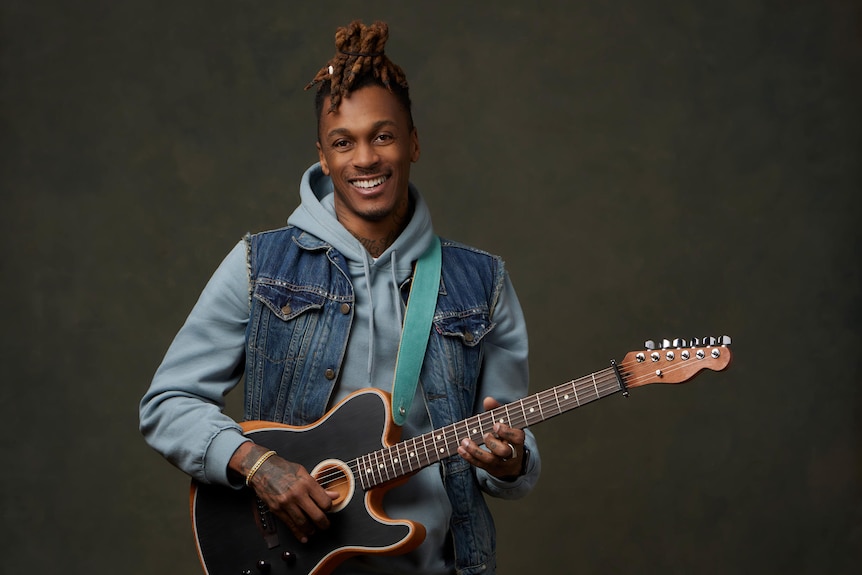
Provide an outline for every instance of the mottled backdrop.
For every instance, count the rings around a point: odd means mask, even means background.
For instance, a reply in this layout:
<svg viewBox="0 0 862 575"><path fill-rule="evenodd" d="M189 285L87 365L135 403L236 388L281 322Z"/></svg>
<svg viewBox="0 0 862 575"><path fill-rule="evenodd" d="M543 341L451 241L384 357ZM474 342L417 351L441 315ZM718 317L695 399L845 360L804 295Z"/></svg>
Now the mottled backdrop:
<svg viewBox="0 0 862 575"><path fill-rule="evenodd" d="M430 204L440 233L504 255L531 327L533 391L603 368L649 339L730 334L735 360L728 372L704 374L687 385L636 389L627 400L618 395L536 427L546 470L534 494L519 502L493 502L499 527L500 573L851 573L862 561L860 246L862 131L862 7L852 0L790 1L427 2L123 1L4 0L0 9L0 152L2 311L2 559L2 573L193 574L199 571L188 522L188 480L145 446L137 431L137 403L168 345L210 273L243 233L281 225L297 203L297 178L316 157L312 95L302 89L332 54L334 29L354 18L387 20L392 27L388 53L409 72L423 152L413 177Z"/></svg>

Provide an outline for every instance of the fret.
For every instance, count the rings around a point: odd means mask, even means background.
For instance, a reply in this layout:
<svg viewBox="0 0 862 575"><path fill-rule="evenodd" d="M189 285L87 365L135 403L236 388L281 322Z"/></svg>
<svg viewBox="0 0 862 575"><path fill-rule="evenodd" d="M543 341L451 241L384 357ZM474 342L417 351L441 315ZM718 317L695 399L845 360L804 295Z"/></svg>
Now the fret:
<svg viewBox="0 0 862 575"><path fill-rule="evenodd" d="M481 414L477 417L478 431L479 431L477 439L481 439L485 435L486 431L487 423L487 419L489 418L489 414Z"/></svg>
<svg viewBox="0 0 862 575"><path fill-rule="evenodd" d="M402 465L400 473L396 468L397 465L400 465L401 457L400 459L399 450L400 444L396 444L393 449L390 450L390 454L392 470L394 477L399 477L404 474L403 469Z"/></svg>
<svg viewBox="0 0 862 575"><path fill-rule="evenodd" d="M556 415L551 408L553 407L548 399L548 398L557 393L553 389L549 389L542 392L538 395L543 399L541 401L544 408L542 411L543 415L546 408L548 411L548 415L545 417L552 417Z"/></svg>
<svg viewBox="0 0 862 575"><path fill-rule="evenodd" d="M379 450L374 452L374 468L380 483L385 482L389 477L384 478L384 474L386 471L385 461L382 461L381 453Z"/></svg>
<svg viewBox="0 0 862 575"><path fill-rule="evenodd" d="M354 483L359 483L362 488L365 489L363 478L361 472L361 466L359 458L347 462L348 469L349 469Z"/></svg>
<svg viewBox="0 0 862 575"><path fill-rule="evenodd" d="M464 438L469 438L467 439L476 440L474 439L477 429L477 428L473 423L476 418L469 418L464 421L464 428L465 434Z"/></svg>
<svg viewBox="0 0 862 575"><path fill-rule="evenodd" d="M530 402L530 404L525 415L525 422L529 425L543 420L544 418L541 407L541 403L538 399L538 395L534 395L524 399L524 403ZM529 415L526 414L528 411Z"/></svg>
<svg viewBox="0 0 862 575"><path fill-rule="evenodd" d="M401 463L402 470L404 470L406 465L407 470L402 472L406 474L412 472L412 463L408 446L407 442L403 442L403 451Z"/></svg>
<svg viewBox="0 0 862 575"><path fill-rule="evenodd" d="M432 442L433 448L433 452L436 458L436 456L438 447L437 446L437 433L436 431L429 434ZM432 459L429 455L429 462L433 460Z"/></svg>
<svg viewBox="0 0 862 575"><path fill-rule="evenodd" d="M478 417L472 417L465 420L465 431L466 435L465 437L474 441L478 435L480 438L480 422Z"/></svg>
<svg viewBox="0 0 862 575"><path fill-rule="evenodd" d="M442 439L443 446L441 456L442 460L442 453L449 454L451 453L453 442L457 442L457 433L456 428L453 424L452 426L448 426L441 429L442 433L440 435Z"/></svg>
<svg viewBox="0 0 862 575"><path fill-rule="evenodd" d="M411 472L421 467L419 463L418 456L418 451L416 445L416 437L411 440L412 444L412 449L406 449L408 458L409 468ZM414 469L414 462L418 465Z"/></svg>
<svg viewBox="0 0 862 575"><path fill-rule="evenodd" d="M423 467L430 464L434 461L429 454L429 444L428 442L430 434L426 434L421 437L421 443L422 447L423 455L422 463Z"/></svg>
<svg viewBox="0 0 862 575"><path fill-rule="evenodd" d="M515 423L515 427L526 427L529 425L529 421L527 419L527 410L524 404L524 400L522 399L517 402L518 404L518 412L520 413L519 418Z"/></svg>
<svg viewBox="0 0 862 575"><path fill-rule="evenodd" d="M362 455L356 459L357 463L357 470L356 474L363 489L367 490L369 487L366 482L364 473L365 465L362 460L367 456Z"/></svg>
<svg viewBox="0 0 862 575"><path fill-rule="evenodd" d="M370 454L366 454L366 455L362 457L363 463L362 467L363 469L362 478L363 476L363 483L366 484L367 488L375 485L374 471L372 463Z"/></svg>
<svg viewBox="0 0 862 575"><path fill-rule="evenodd" d="M431 464L437 461L436 455L437 451L436 445L435 432L430 433L426 434L424 442L427 464Z"/></svg>
<svg viewBox="0 0 862 575"><path fill-rule="evenodd" d="M434 448L435 456L437 460L442 459L441 454L445 452L445 448L444 437L441 431L443 430L439 430L434 433ZM441 442L443 445L441 446Z"/></svg>
<svg viewBox="0 0 862 575"><path fill-rule="evenodd" d="M565 410L561 410L561 412L571 410L571 400L573 396L576 404L575 407L580 405L581 403L577 390L576 383L575 385L574 381L559 387L571 387L571 392L563 394L563 399L566 406Z"/></svg>

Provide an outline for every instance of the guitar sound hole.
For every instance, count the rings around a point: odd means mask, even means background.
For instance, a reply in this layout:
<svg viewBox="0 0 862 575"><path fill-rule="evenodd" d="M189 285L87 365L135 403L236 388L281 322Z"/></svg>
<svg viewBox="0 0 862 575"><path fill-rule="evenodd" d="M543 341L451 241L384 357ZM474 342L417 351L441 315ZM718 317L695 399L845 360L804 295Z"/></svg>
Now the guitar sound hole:
<svg viewBox="0 0 862 575"><path fill-rule="evenodd" d="M311 474L324 489L338 493L338 497L333 502L332 513L342 510L349 503L353 496L355 489L355 484L352 473L343 462L336 460L325 460L319 464L312 470Z"/></svg>

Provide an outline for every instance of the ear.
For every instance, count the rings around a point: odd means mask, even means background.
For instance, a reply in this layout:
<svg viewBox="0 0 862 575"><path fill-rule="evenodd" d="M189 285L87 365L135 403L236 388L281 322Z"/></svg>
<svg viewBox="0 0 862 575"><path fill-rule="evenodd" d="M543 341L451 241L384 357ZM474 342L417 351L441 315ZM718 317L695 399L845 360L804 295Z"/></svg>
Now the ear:
<svg viewBox="0 0 862 575"><path fill-rule="evenodd" d="M420 149L418 137L418 132L415 126L411 130L411 162L417 162L420 156Z"/></svg>
<svg viewBox="0 0 862 575"><path fill-rule="evenodd" d="M323 151L319 140L316 144L319 159L323 173L328 176L330 175L330 171Z"/></svg>

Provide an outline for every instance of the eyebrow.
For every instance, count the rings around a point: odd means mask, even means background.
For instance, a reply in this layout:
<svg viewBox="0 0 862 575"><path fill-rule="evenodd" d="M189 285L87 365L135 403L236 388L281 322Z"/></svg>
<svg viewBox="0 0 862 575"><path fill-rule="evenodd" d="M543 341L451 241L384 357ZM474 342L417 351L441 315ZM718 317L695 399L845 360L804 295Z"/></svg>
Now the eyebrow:
<svg viewBox="0 0 862 575"><path fill-rule="evenodd" d="M384 127L389 126L398 126L394 120L387 119L376 121L371 127L371 131L376 131ZM335 128L327 133L328 138L339 135L347 135L352 134L350 130L346 128Z"/></svg>

